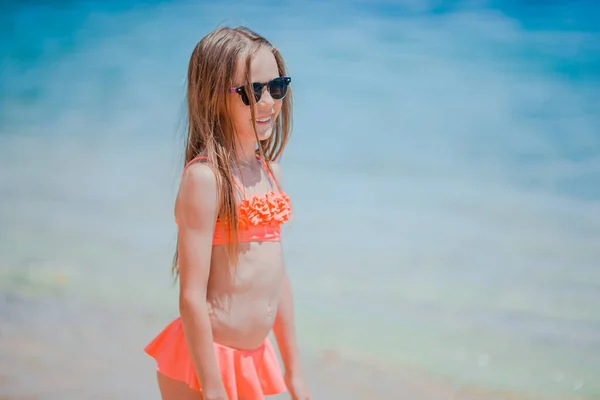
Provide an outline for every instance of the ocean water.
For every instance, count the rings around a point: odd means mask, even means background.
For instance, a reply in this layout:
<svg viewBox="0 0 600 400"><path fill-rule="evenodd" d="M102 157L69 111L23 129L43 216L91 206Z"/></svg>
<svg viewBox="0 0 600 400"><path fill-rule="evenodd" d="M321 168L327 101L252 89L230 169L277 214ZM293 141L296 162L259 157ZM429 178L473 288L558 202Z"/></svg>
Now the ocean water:
<svg viewBox="0 0 600 400"><path fill-rule="evenodd" d="M216 26L245 24L267 37L284 53L293 81L295 112L293 137L283 159L284 183L296 206L296 220L285 232L286 259L294 286L301 345L310 355L332 350L349 359L413 370L457 388L465 386L549 398L600 398L600 25L600 7L592 1L472 1L226 2L156 1L87 2L67 1L2 2L0 12L0 288L4 338L57 327L50 339L70 345L59 309L78 309L80 334L96 337L94 324L85 318L90 309L103 315L103 328L125 318L138 318L136 334L127 336L130 357L145 357L141 349L163 323L176 315L176 290L169 273L175 239L172 207L181 169L183 136L181 121L188 57L197 41ZM8 374L5 359L0 376Z"/></svg>

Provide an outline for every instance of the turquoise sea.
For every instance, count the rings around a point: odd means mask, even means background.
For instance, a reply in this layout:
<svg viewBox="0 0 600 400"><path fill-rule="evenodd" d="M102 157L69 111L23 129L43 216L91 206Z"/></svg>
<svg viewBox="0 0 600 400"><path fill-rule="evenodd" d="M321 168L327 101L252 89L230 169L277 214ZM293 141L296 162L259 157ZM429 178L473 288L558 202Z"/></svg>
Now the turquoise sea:
<svg viewBox="0 0 600 400"><path fill-rule="evenodd" d="M0 1L0 359L0 398L157 398L152 362L141 349L177 313L177 291L169 272L175 241L173 202L182 165L185 80L188 58L198 39L219 25L246 25L269 38L284 54L293 80L295 111L293 138L282 160L284 183L296 206L296 220L284 233L286 260L294 285L300 342L309 365L330 354L355 365L375 365L379 372L364 379L364 399L417 399L385 388L379 379L409 372L450 392L489 393L497 398L600 399L600 3L593 1L489 1L381 0L257 2L153 1L31 1ZM331 389L327 398L347 398Z"/></svg>

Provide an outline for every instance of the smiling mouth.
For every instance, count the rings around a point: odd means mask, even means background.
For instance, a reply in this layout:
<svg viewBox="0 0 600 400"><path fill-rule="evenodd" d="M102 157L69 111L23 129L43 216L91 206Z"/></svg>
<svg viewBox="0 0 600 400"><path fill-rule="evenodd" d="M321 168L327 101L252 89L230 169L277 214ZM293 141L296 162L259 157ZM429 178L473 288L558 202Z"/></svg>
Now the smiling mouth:
<svg viewBox="0 0 600 400"><path fill-rule="evenodd" d="M268 117L261 118L257 118L255 121L260 124L265 124L271 122L272 118L272 116L268 116Z"/></svg>

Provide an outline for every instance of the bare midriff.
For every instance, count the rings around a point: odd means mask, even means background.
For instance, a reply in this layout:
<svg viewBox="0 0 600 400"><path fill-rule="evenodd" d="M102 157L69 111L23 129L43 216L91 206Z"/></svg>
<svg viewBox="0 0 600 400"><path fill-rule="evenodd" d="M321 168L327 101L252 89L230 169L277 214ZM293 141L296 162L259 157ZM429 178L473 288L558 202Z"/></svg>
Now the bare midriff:
<svg viewBox="0 0 600 400"><path fill-rule="evenodd" d="M272 328L277 313L284 272L284 266L281 242L276 241L239 243L238 265L229 266L225 246L221 245L213 246L210 275L207 290L207 302L212 328L214 342L229 347L244 350L251 350L260 347Z"/></svg>

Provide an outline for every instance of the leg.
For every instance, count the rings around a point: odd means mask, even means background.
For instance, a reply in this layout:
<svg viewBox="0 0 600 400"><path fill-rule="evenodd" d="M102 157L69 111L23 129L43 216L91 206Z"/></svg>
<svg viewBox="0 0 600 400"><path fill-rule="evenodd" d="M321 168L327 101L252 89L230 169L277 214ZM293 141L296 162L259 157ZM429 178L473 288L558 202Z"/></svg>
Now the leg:
<svg viewBox="0 0 600 400"><path fill-rule="evenodd" d="M183 382L172 379L157 371L157 378L162 400L202 400L203 398L201 393L192 389Z"/></svg>

